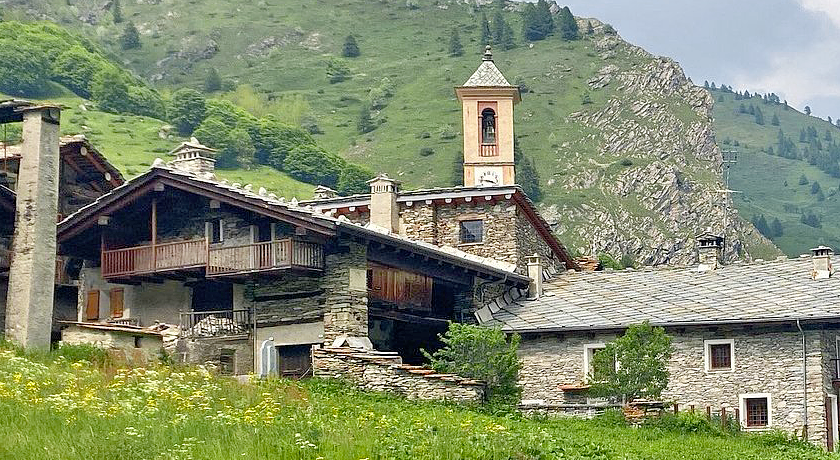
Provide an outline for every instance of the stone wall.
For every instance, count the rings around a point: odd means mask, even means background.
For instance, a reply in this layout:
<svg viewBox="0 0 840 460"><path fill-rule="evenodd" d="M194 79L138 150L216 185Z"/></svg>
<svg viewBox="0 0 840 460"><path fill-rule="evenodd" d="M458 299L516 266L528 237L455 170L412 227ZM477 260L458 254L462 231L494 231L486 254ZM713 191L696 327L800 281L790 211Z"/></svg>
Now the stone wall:
<svg viewBox="0 0 840 460"><path fill-rule="evenodd" d="M343 335L359 337L367 337L368 331L367 265L367 246L356 243L347 243L347 246L340 246L332 253L325 255L325 269L322 285L324 289L327 309L324 315L324 343L330 343L339 336Z"/></svg>
<svg viewBox="0 0 840 460"><path fill-rule="evenodd" d="M249 336L241 336L237 337L227 337L188 339L177 339L174 349L169 351L174 354L177 361L189 364L204 365L216 367L220 366L220 358L223 350L233 351L234 363L234 375L241 375L249 374L254 371L253 339Z"/></svg>
<svg viewBox="0 0 840 460"><path fill-rule="evenodd" d="M662 399L675 401L684 408L694 405L699 409L709 406L717 410L725 406L731 413L740 406L739 395L750 393L770 393L771 400L772 427L793 433L802 431L803 417L802 338L795 328L756 328L751 329L737 328L700 328L669 332L673 338L674 353L668 367L671 375L669 385ZM523 366L519 381L523 387L523 400L536 401L548 405L581 404L591 403L584 392L561 391L561 386L581 387L584 383L584 357L586 344L606 343L615 338L615 334L581 332L577 333L533 335L523 339L519 350ZM836 393L830 386L830 377L825 377L835 352L830 343L837 331L806 331L807 361L809 440L824 444L826 437L825 400L827 392ZM733 371L706 371L704 340L729 339L734 340Z"/></svg>
<svg viewBox="0 0 840 460"><path fill-rule="evenodd" d="M472 205L468 203L439 207L437 212L438 218L437 222L438 244L452 246L469 253L510 263L515 265L519 258L518 247L515 233L517 209L513 203L483 204ZM461 243L460 234L460 221L478 219L483 220L484 235L482 243ZM520 269L525 270L524 264Z"/></svg>
<svg viewBox="0 0 840 460"><path fill-rule="evenodd" d="M518 212L516 218L516 240L518 247L518 258L516 263L518 267L527 267L527 262L526 258L536 253L541 256L544 269L551 267L558 268L562 266L560 261L538 233L526 216L522 212Z"/></svg>
<svg viewBox="0 0 840 460"><path fill-rule="evenodd" d="M122 331L95 329L77 325L71 325L62 330L61 343L71 345L89 344L109 350L114 355L133 365L144 365L158 361L160 351L163 347L163 340L160 335L132 333L127 331Z"/></svg>
<svg viewBox="0 0 840 460"><path fill-rule="evenodd" d="M408 207L406 203L401 204L400 217L400 233L405 236L412 239L423 241L430 244L438 244L438 233L436 224L437 214L437 207L433 204L427 204L424 202L417 202Z"/></svg>
<svg viewBox="0 0 840 460"><path fill-rule="evenodd" d="M318 348L313 351L315 375L323 377L339 377L347 379L364 390L389 392L403 395L411 399L440 400L469 403L476 403L484 400L485 388L483 382L463 378L449 374L438 374L434 371L417 366L404 365L396 354L347 348Z"/></svg>

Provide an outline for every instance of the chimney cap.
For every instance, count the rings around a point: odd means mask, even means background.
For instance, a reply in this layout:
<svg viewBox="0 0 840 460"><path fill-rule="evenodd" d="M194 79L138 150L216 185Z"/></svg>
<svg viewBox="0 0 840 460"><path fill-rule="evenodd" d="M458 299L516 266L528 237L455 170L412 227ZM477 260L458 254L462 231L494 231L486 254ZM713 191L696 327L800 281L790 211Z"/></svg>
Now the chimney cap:
<svg viewBox="0 0 840 460"><path fill-rule="evenodd" d="M832 255L833 253L833 249L829 247L822 245L819 246L811 249L812 255L815 256L825 256Z"/></svg>
<svg viewBox="0 0 840 460"><path fill-rule="evenodd" d="M696 236L696 239L700 245L700 247L718 247L722 246L723 241L723 237L720 236L709 231L706 231Z"/></svg>
<svg viewBox="0 0 840 460"><path fill-rule="evenodd" d="M206 153L211 155L215 153L217 150L210 147L202 144L198 141L196 137L191 137L190 141L184 141L177 147L168 153L171 155L177 156L179 154L187 152L191 152Z"/></svg>
<svg viewBox="0 0 840 460"><path fill-rule="evenodd" d="M390 183L395 185L399 185L402 183L399 181L391 178L385 173L381 173L372 179L365 182L368 184L373 184L379 182L385 182Z"/></svg>
<svg viewBox="0 0 840 460"><path fill-rule="evenodd" d="M487 44L485 47L485 50L483 54L482 59L484 61L493 61L492 53L492 49L491 45Z"/></svg>

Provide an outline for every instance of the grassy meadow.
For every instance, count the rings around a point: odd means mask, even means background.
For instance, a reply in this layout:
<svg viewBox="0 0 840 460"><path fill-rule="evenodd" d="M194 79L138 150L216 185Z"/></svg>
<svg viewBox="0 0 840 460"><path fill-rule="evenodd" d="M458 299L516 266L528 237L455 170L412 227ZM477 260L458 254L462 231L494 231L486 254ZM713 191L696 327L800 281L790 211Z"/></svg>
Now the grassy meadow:
<svg viewBox="0 0 840 460"><path fill-rule="evenodd" d="M660 422L639 428L629 428L617 414L609 414L594 420L529 418L516 415L492 415L484 410L440 403L412 402L393 396L359 392L339 382L316 379L303 381L273 380L241 384L201 368L173 368L162 366L128 369L105 363L101 353L85 347L66 347L47 354L25 355L7 346L0 346L0 459L84 460L111 459L309 459L313 460L458 459L506 460L571 459L827 459L832 458L815 447L786 440L778 434L756 435L724 433L696 417L666 417Z"/></svg>

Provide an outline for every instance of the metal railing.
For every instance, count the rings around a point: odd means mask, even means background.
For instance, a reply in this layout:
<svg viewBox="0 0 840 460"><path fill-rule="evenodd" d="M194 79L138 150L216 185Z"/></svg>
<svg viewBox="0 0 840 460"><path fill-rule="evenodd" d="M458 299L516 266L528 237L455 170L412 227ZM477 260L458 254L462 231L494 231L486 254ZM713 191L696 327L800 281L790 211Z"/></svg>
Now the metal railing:
<svg viewBox="0 0 840 460"><path fill-rule="evenodd" d="M158 244L103 251L101 263L103 277L128 276L138 274L146 274L155 272L206 266L207 260L207 239L197 239L193 240Z"/></svg>
<svg viewBox="0 0 840 460"><path fill-rule="evenodd" d="M180 313L180 336L193 338L200 337L215 337L219 336L247 334L250 330L251 326L251 312L247 309L239 309L237 310L197 311Z"/></svg>

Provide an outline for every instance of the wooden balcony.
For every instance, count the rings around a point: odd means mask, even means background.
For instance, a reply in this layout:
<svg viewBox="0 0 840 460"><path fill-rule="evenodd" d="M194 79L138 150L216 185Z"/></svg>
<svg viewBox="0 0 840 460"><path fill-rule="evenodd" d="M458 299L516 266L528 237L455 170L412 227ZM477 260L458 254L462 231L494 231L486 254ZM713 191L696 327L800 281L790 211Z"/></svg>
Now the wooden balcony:
<svg viewBox="0 0 840 460"><path fill-rule="evenodd" d="M103 251L101 258L102 276L106 278L123 278L138 275L147 275L164 272L205 268L207 264L207 242L204 238L194 240L166 243Z"/></svg>
<svg viewBox="0 0 840 460"><path fill-rule="evenodd" d="M497 144L481 144L480 146L479 155L482 157L489 157L498 156L498 148Z"/></svg>
<svg viewBox="0 0 840 460"><path fill-rule="evenodd" d="M238 310L226 310L191 312L180 312L180 336L191 338L228 336L248 334L251 327L251 314L249 309L240 309Z"/></svg>
<svg viewBox="0 0 840 460"><path fill-rule="evenodd" d="M287 269L323 270L324 262L323 248L320 244L292 239L285 239L275 241L228 247L210 248L208 258L207 277L226 276Z"/></svg>

